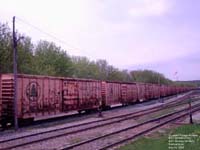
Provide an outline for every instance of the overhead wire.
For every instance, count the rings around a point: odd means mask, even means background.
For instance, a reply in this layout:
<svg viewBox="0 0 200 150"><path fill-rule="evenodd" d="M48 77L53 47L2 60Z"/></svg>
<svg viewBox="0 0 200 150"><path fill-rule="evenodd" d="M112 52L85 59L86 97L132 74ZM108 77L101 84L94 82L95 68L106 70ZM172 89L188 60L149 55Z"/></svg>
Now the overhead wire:
<svg viewBox="0 0 200 150"><path fill-rule="evenodd" d="M90 54L88 52L82 49L76 47L70 44L63 40L62 40L53 34L43 30L43 29L40 28L35 25L31 24L29 21L22 19L18 17L16 17L16 21L20 21L20 22L25 24L42 33L47 36L48 36L62 44L66 45L66 46L71 48L71 49L83 51L85 53Z"/></svg>

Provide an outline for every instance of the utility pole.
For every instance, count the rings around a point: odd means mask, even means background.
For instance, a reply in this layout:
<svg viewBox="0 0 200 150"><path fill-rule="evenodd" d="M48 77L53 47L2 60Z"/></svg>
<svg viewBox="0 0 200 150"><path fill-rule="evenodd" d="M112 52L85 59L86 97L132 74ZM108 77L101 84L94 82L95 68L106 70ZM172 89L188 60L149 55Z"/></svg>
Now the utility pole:
<svg viewBox="0 0 200 150"><path fill-rule="evenodd" d="M14 81L14 118L15 130L19 129L18 128L18 115L17 100L17 42L15 30L15 15L13 18L13 65Z"/></svg>
<svg viewBox="0 0 200 150"><path fill-rule="evenodd" d="M190 124L193 124L192 114L191 107L191 97L189 97L189 114Z"/></svg>

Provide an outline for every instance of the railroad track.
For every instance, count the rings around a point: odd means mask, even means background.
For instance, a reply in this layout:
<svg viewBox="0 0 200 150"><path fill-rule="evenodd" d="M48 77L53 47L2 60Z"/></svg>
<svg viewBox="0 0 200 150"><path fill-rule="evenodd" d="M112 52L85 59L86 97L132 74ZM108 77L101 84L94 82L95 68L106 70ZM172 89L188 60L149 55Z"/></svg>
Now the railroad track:
<svg viewBox="0 0 200 150"><path fill-rule="evenodd" d="M192 113L196 112L200 110L200 104L196 104L196 105L191 107L191 111L189 108L185 108L175 112L171 113L143 122L142 123L127 127L123 129L113 132L96 137L88 140L84 141L71 145L70 145L60 148L60 150L79 149L79 150L84 149L88 149L88 147L91 147L91 143L95 141L97 143L93 144L97 147L92 147L93 149L98 150L105 150L113 147L128 141L136 138L147 133L164 125L171 122L182 118L189 115L190 111ZM115 137L121 137L119 138L115 138L114 142L111 140L113 135L115 135ZM98 140L104 140L104 142L100 142L102 143L98 145ZM139 129L143 126L148 126L144 129ZM123 139L122 137L122 132L124 135ZM106 144L104 145L101 144ZM159 120L159 124L158 122ZM128 138L127 136L128 134Z"/></svg>
<svg viewBox="0 0 200 150"><path fill-rule="evenodd" d="M170 102L165 106L161 107L162 106L157 106L149 109L147 110L143 110L135 112L117 116L111 117L105 119L89 122L75 125L66 127L37 133L23 136L14 138L11 138L3 140L0 141L0 149L9 149L16 148L39 142L51 139L58 137L64 136L92 129L108 125L119 122L123 121L148 114L153 113L160 110L166 109L173 106L174 107L183 104L183 105L188 102L177 103L177 100ZM182 101L188 97L188 95L187 95L178 99L178 102Z"/></svg>

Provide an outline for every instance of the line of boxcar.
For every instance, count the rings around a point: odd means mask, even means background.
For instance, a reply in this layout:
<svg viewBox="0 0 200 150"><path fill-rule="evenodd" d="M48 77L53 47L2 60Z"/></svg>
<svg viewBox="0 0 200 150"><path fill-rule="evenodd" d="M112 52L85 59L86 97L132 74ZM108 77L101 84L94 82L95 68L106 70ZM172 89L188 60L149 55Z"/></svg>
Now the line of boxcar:
<svg viewBox="0 0 200 150"><path fill-rule="evenodd" d="M144 101L156 98L168 96L185 92L192 89L188 87L183 87L160 85L156 84L140 83L135 83L115 82L95 80L87 79L83 79L60 77L40 76L36 75L32 75L18 74L17 77L18 86L17 89L17 99L18 113L17 115L19 120L32 120L38 117L45 116L49 117L57 114L66 113L74 110L79 112L94 109L109 107L113 105L119 104L126 105L140 101ZM14 116L13 111L14 113L13 101L14 97L13 74L1 74L0 77L0 124L4 126L8 123L12 124Z"/></svg>

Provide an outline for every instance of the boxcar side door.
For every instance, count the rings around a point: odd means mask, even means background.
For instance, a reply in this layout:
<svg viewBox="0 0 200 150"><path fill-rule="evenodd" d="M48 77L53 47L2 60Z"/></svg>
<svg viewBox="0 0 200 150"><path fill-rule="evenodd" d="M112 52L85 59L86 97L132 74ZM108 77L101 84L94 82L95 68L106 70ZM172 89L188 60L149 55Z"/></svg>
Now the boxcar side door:
<svg viewBox="0 0 200 150"><path fill-rule="evenodd" d="M64 80L63 83L63 94L62 92L63 100L63 111L66 112L72 110L78 110L79 103L78 94L78 81L76 81Z"/></svg>

